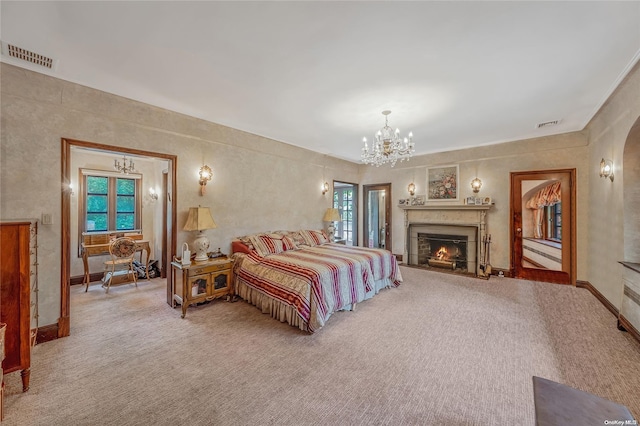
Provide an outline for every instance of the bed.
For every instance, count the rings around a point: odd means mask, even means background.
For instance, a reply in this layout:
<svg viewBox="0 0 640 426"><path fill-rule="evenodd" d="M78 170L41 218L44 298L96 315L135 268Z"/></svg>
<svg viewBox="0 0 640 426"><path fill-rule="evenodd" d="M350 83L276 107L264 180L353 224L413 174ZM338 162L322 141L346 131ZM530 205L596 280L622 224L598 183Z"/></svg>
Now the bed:
<svg viewBox="0 0 640 426"><path fill-rule="evenodd" d="M347 246L329 242L324 231L302 230L292 232L284 231L242 237L232 243L234 266L235 291L237 295L278 320L312 333L323 327L333 312L341 310L353 310L356 304L375 296L381 289L397 287L403 281L395 256L387 250Z"/></svg>

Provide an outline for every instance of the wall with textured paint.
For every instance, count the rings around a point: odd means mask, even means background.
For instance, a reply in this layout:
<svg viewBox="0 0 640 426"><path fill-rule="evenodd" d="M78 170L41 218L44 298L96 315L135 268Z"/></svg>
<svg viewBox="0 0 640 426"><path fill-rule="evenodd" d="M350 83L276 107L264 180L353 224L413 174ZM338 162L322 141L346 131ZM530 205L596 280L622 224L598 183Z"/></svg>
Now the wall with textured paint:
<svg viewBox="0 0 640 426"><path fill-rule="evenodd" d="M0 219L4 221L20 218L40 218L43 212L53 216L53 225L39 227L39 286L38 301L40 326L57 323L60 312L61 236L61 138L65 138L177 155L177 200L178 246L194 239L193 233L182 231L189 207L201 205L210 207L218 228L206 231L213 247L228 251L231 239L243 234L267 230L323 227L322 217L332 201L330 193L323 195L319 189L323 181L358 182L358 164L352 163L227 127L162 109L2 63L0 67L1 109L1 126ZM213 168L214 178L208 185L205 196L200 196L197 173L203 162Z"/></svg>

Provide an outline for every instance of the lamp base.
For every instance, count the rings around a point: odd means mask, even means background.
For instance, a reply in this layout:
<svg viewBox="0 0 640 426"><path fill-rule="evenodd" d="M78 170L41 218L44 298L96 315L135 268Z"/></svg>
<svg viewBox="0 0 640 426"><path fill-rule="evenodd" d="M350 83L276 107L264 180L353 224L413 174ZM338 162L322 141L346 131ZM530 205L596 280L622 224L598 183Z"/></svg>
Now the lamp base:
<svg viewBox="0 0 640 426"><path fill-rule="evenodd" d="M210 246L210 242L208 238L204 234L201 230L196 238L193 243L196 254L195 260L196 262L209 260L207 253Z"/></svg>
<svg viewBox="0 0 640 426"><path fill-rule="evenodd" d="M335 242L335 227L333 222L330 222L330 224L327 228L327 232L328 236L330 242Z"/></svg>

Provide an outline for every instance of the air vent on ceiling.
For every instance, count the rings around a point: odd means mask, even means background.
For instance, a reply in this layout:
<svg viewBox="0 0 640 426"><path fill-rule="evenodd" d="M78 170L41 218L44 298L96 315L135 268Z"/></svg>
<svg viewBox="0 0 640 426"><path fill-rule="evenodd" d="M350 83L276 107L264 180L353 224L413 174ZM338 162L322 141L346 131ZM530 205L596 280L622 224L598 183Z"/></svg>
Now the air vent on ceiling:
<svg viewBox="0 0 640 426"><path fill-rule="evenodd" d="M54 65L54 61L53 59L37 53L24 49L8 43L2 42L2 53L7 56L26 61L31 63L37 65L50 69L52 69Z"/></svg>
<svg viewBox="0 0 640 426"><path fill-rule="evenodd" d="M539 123L534 127L536 128L540 128L552 126L556 125L561 121L559 120L551 120L553 121L542 122L544 123Z"/></svg>

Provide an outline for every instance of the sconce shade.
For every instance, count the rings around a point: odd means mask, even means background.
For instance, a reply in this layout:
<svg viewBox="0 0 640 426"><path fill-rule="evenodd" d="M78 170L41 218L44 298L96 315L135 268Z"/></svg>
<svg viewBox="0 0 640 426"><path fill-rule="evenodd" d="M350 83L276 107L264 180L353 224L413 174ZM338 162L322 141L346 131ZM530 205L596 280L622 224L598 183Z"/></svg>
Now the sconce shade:
<svg viewBox="0 0 640 426"><path fill-rule="evenodd" d="M188 231L197 231L209 229L213 229L217 227L213 219L209 207L193 207L189 209L189 214L185 225L183 230Z"/></svg>
<svg viewBox="0 0 640 426"><path fill-rule="evenodd" d="M150 187L149 190L149 195L152 200L158 200L159 196L158 194L153 187Z"/></svg>
<svg viewBox="0 0 640 426"><path fill-rule="evenodd" d="M602 177L606 178L608 177L613 183L614 179L613 168L613 164L611 160L605 160L603 157L600 163L600 171L599 176Z"/></svg>
<svg viewBox="0 0 640 426"><path fill-rule="evenodd" d="M478 193L482 185L482 181L478 178L477 177L471 181L471 186L474 193Z"/></svg>
<svg viewBox="0 0 640 426"><path fill-rule="evenodd" d="M341 220L339 212L337 208L328 208L325 213L323 219L324 222L330 222L339 221Z"/></svg>
<svg viewBox="0 0 640 426"><path fill-rule="evenodd" d="M199 182L201 189L201 195L204 195L206 191L205 189L207 182L209 182L212 178L212 170L209 166L205 165L203 165L199 170Z"/></svg>
<svg viewBox="0 0 640 426"><path fill-rule="evenodd" d="M329 186L328 182L324 182L324 184L322 186L322 194L324 195L325 193L329 191Z"/></svg>
<svg viewBox="0 0 640 426"><path fill-rule="evenodd" d="M409 193L411 196L415 195L416 186L413 182L409 184L407 188Z"/></svg>

